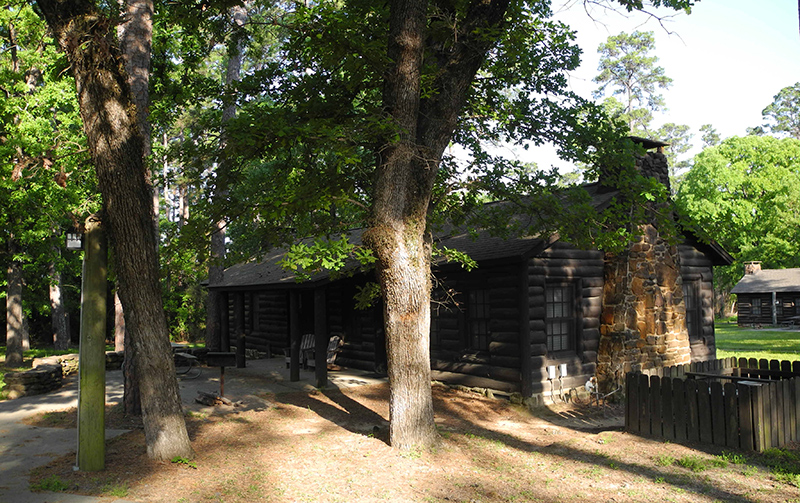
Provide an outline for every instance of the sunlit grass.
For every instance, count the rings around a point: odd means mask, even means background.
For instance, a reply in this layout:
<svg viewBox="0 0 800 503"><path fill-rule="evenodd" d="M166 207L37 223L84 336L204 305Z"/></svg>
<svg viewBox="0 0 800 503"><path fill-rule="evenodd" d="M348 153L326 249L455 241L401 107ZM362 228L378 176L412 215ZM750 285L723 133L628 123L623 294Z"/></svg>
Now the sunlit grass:
<svg viewBox="0 0 800 503"><path fill-rule="evenodd" d="M716 322L715 327L717 354L717 358L738 357L773 360L800 360L800 332L781 329L753 329L745 327L740 327L735 324L723 322Z"/></svg>

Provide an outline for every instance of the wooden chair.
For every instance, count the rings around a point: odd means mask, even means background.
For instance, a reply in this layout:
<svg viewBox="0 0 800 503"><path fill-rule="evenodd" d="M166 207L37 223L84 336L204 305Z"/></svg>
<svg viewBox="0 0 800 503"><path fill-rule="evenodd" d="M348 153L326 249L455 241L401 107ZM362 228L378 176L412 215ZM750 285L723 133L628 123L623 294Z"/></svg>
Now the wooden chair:
<svg viewBox="0 0 800 503"><path fill-rule="evenodd" d="M326 364L330 365L334 364L336 356L341 349L342 339L340 335L334 335L330 337L327 349ZM309 368L316 368L315 349L313 348L307 352L306 361L306 366Z"/></svg>
<svg viewBox="0 0 800 503"><path fill-rule="evenodd" d="M315 335L313 334L304 334L301 339L300 348L300 364L301 368L307 368L307 356L310 350L311 354L313 355L315 344ZM284 348L285 360L287 368L290 368L291 362L291 347Z"/></svg>

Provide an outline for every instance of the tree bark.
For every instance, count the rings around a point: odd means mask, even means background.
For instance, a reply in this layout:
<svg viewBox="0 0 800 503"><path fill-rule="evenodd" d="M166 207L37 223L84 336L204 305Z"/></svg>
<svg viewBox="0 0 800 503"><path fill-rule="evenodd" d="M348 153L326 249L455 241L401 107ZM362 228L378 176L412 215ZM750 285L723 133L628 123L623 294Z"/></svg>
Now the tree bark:
<svg viewBox="0 0 800 503"><path fill-rule="evenodd" d="M377 257L376 269L382 289L390 395L390 444L401 449L431 446L437 442L431 397L429 348L431 235L427 227L427 218L436 174L444 151L451 140L472 81L495 41L484 34L499 28L508 6L508 0L473 1L463 16L452 44L426 45L426 24L427 2L423 0L395 0L390 3L390 23L388 57L392 62L384 80L384 107L395 127L396 137L387 141L382 150L373 193L372 220L363 240ZM436 65L434 91L426 100L420 98L422 68L427 64ZM431 53L430 60L422 61L427 50Z"/></svg>
<svg viewBox="0 0 800 503"><path fill-rule="evenodd" d="M233 27L233 33L229 42L228 57L225 79L226 88L231 89L234 84L240 80L240 76L243 50L243 26L247 17L247 10L242 6L238 5L231 8L231 16L234 22ZM210 238L211 254L209 268L209 285L219 284L224 278L224 264L226 253L225 239L226 235L226 222L218 219L214 224ZM220 320L223 315L228 316L221 308L221 295L219 291L210 289L206 301L207 315L206 346L213 351L226 350L222 345L222 329ZM225 171L228 167L226 162L221 162L216 175L216 188L213 197L215 201L223 201L228 195ZM234 102L228 102L223 109L222 118L223 126L236 116L236 107ZM229 101L232 93L227 93ZM226 135L223 130L223 142ZM222 149L227 147L223 144Z"/></svg>
<svg viewBox="0 0 800 503"><path fill-rule="evenodd" d="M9 252L10 262L7 269L6 325L6 353L5 366L11 368L21 367L23 363L23 337L24 327L22 303L23 277L22 264L13 258L17 250L17 245L12 235L9 239Z"/></svg>
<svg viewBox="0 0 800 503"><path fill-rule="evenodd" d="M435 444L438 437L435 429L430 381L429 342L430 308L430 269L431 241L426 229L426 219L435 169L422 170L415 160L422 156L422 150L417 143L417 135L427 2L411 0L392 1L391 10L388 55L393 64L385 80L384 103L399 134L398 140L386 146L376 177L371 225L363 239L376 255L378 277L382 287L390 396L390 445L401 449L428 448Z"/></svg>
<svg viewBox="0 0 800 503"><path fill-rule="evenodd" d="M67 316L63 300L63 285L61 273L56 268L55 263L51 262L49 265L50 285L49 290L50 294L51 314L51 322L53 342L55 350L68 350L70 342L70 335L68 331Z"/></svg>
<svg viewBox="0 0 800 503"><path fill-rule="evenodd" d="M151 126L149 120L149 83L152 37L152 19L154 8L152 0L126 0L124 22L118 26L118 35L120 47L130 87L131 99L135 106L136 122L143 139L142 157L146 167L151 153ZM138 416L142 414L137 370L132 358L125 358L123 365L124 397L123 404L125 414ZM159 230L159 201L158 192L154 186L152 172L145 168L150 185L153 211L153 225L156 251L158 250ZM125 327L124 309L121 302L115 305L115 340L121 334L123 339L122 346L132 345Z"/></svg>
<svg viewBox="0 0 800 503"><path fill-rule="evenodd" d="M119 285L117 284L114 295L114 331L115 351L118 352L124 351L125 347L125 336L126 332L125 325L124 313L119 296Z"/></svg>
<svg viewBox="0 0 800 503"><path fill-rule="evenodd" d="M148 457L167 461L177 456L191 459L194 455L185 426L162 300L153 219L152 191L143 159L144 141L139 127L122 56L114 41L112 23L88 0L38 0L39 7L61 49L67 54L76 83L80 111L103 198L104 222L108 223L109 238L114 245L116 266L120 287L120 297L124 310L133 362L139 376L142 410Z"/></svg>

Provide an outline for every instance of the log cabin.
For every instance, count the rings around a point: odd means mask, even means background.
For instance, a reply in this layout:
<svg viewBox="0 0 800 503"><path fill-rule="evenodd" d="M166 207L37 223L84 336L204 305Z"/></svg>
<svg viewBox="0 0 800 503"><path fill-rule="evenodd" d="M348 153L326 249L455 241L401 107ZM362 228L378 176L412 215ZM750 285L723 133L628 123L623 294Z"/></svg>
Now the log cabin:
<svg viewBox="0 0 800 503"><path fill-rule="evenodd" d="M715 358L712 294L713 265L730 265L731 257L715 243L704 243L688 231L677 242L663 238L652 225L640 227L638 239L624 252L614 254L595 249L582 250L555 237L546 239L533 236L504 239L480 232L476 238L460 231L437 236L441 246L464 252L479 264L469 273L458 264L444 261L433 265L436 284L432 296L430 347L432 378L439 381L538 398L566 389L582 386L594 376L606 391L621 386L624 373ZM235 265L225 270L223 282L207 286L223 293L223 347L232 343L231 326L246 334L246 348L264 351L287 347L303 333L317 333L320 343L335 333L345 341L335 363L340 366L385 372L386 356L380 304L357 310L354 295L373 279L368 272L334 276L318 272L300 282L280 266L285 250L274 250L260 261ZM665 157L661 152L650 152L637 162L644 174L655 169L660 180L669 183ZM598 206L607 202L612 194L600 182L584 186ZM353 230L348 239L359 243L361 230Z"/></svg>
<svg viewBox="0 0 800 503"><path fill-rule="evenodd" d="M743 277L730 292L737 295L737 324L742 325L800 325L800 268L778 269L761 269L761 261L745 262L745 273Z"/></svg>

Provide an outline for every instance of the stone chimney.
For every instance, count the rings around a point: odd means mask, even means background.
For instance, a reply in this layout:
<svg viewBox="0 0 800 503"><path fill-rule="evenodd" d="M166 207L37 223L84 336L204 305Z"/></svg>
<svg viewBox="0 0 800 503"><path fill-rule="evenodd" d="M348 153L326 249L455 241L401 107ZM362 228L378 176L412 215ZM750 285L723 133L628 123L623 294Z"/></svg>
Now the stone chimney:
<svg viewBox="0 0 800 503"><path fill-rule="evenodd" d="M600 341L598 351L597 372L598 384L602 390L612 390L623 383L625 373L675 365L690 363L691 356L683 295L680 257L677 245L670 242L649 222L629 229L637 237L627 250L619 253L606 253L604 259L603 309L600 324ZM669 188L669 167L665 156L660 151L663 145L653 141L649 148L658 148L660 152L649 152L635 162L642 175L654 177Z"/></svg>
<svg viewBox="0 0 800 503"><path fill-rule="evenodd" d="M749 262L744 262L744 275L752 275L756 274L761 271L761 261L753 261Z"/></svg>

